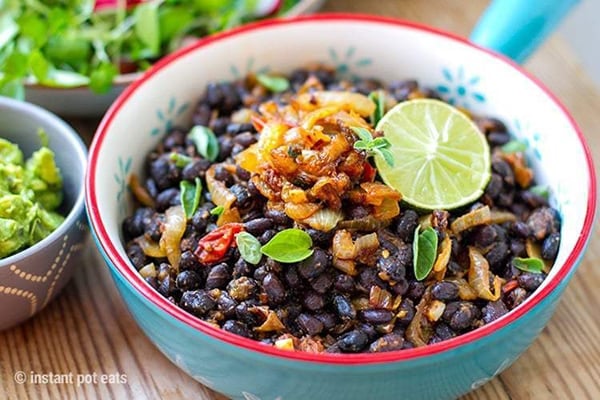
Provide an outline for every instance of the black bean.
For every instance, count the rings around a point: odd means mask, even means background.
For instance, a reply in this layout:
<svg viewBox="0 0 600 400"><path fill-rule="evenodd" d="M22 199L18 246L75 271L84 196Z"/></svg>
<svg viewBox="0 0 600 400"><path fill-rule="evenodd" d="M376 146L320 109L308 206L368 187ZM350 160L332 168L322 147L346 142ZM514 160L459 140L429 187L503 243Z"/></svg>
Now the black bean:
<svg viewBox="0 0 600 400"><path fill-rule="evenodd" d="M459 302L451 303L447 306L443 316L445 320L449 322L450 327L455 330L463 330L468 328L472 325L474 321L479 315L479 311L475 305L469 302L461 301ZM446 313L451 311L455 308L455 312L451 314L449 318L446 317ZM455 305L457 306L450 306Z"/></svg>
<svg viewBox="0 0 600 400"><path fill-rule="evenodd" d="M508 313L508 309L502 300L500 300L493 302L489 302L482 310L482 318L485 323L489 323L495 320Z"/></svg>
<svg viewBox="0 0 600 400"><path fill-rule="evenodd" d="M147 276L149 277L145 277L144 279L150 286L156 290L157 290L159 286L159 282L158 281L155 277L151 276Z"/></svg>
<svg viewBox="0 0 600 400"><path fill-rule="evenodd" d="M316 248L311 256L306 259L302 261L298 264L298 271L303 278L307 279L311 279L315 278L325 271L330 265L331 261L329 256L327 252L319 248Z"/></svg>
<svg viewBox="0 0 600 400"><path fill-rule="evenodd" d="M251 331L246 324L239 321L232 320L228 320L223 324L222 329L226 331L243 337L252 338L253 336Z"/></svg>
<svg viewBox="0 0 600 400"><path fill-rule="evenodd" d="M497 270L503 266L505 261L509 254L509 250L508 245L504 242L496 242L491 248L485 255L485 257L489 263L492 270Z"/></svg>
<svg viewBox="0 0 600 400"><path fill-rule="evenodd" d="M325 330L328 330L333 329L336 323L336 319L334 315L330 313L319 313L314 316L322 322Z"/></svg>
<svg viewBox="0 0 600 400"><path fill-rule="evenodd" d="M208 274L205 285L206 289L224 288L231 279L231 274L228 265L224 262L213 267Z"/></svg>
<svg viewBox="0 0 600 400"><path fill-rule="evenodd" d="M528 294L526 290L522 288L518 287L508 293L505 298L505 301L507 305L511 310L515 308L523 302L527 298Z"/></svg>
<svg viewBox="0 0 600 400"><path fill-rule="evenodd" d="M532 212L527 221L527 225L529 226L531 235L538 240L543 240L551 233L558 232L560 225L558 214L555 210L549 207L540 207Z"/></svg>
<svg viewBox="0 0 600 400"><path fill-rule="evenodd" d="M148 264L149 260L145 254L142 249L138 244L134 242L130 242L127 246L127 255L132 263L138 270L142 268L147 264Z"/></svg>
<svg viewBox="0 0 600 400"><path fill-rule="evenodd" d="M545 278L545 274L539 273L534 273L524 272L517 278L520 286L525 289L531 292L537 289L541 284Z"/></svg>
<svg viewBox="0 0 600 400"><path fill-rule="evenodd" d="M464 267L464 266L455 261L451 260L448 264L448 272L455 275L460 275L464 273L465 273L468 268L469 267Z"/></svg>
<svg viewBox="0 0 600 400"><path fill-rule="evenodd" d="M310 286L318 293L324 294L330 289L333 284L334 277L330 271L324 273L309 281Z"/></svg>
<svg viewBox="0 0 600 400"><path fill-rule="evenodd" d="M267 210L264 214L265 217L270 219L277 225L284 226L288 226L292 224L292 220L282 211L276 210Z"/></svg>
<svg viewBox="0 0 600 400"><path fill-rule="evenodd" d="M520 257L525 257L526 255L526 249L525 244L523 240L515 239L511 239L510 244L510 251L513 256Z"/></svg>
<svg viewBox="0 0 600 400"><path fill-rule="evenodd" d="M208 126L211 118L212 112L210 105L203 103L199 103L192 117L193 124L195 125Z"/></svg>
<svg viewBox="0 0 600 400"><path fill-rule="evenodd" d="M407 291L407 296L414 301L420 300L424 293L426 288L425 289L425 284L422 282L415 281L411 281L409 284L408 293Z"/></svg>
<svg viewBox="0 0 600 400"><path fill-rule="evenodd" d="M471 237L471 241L472 239L474 245L484 248L490 245L497 240L497 232L492 226L488 225L485 225L474 228Z"/></svg>
<svg viewBox="0 0 600 400"><path fill-rule="evenodd" d="M456 336L456 334L447 324L443 323L440 323L436 326L435 331L435 335L442 340L447 340L451 338Z"/></svg>
<svg viewBox="0 0 600 400"><path fill-rule="evenodd" d="M235 206L241 209L248 209L252 206L253 200L251 195L246 187L240 184L233 184L229 189L231 193L233 193L236 198Z"/></svg>
<svg viewBox="0 0 600 400"><path fill-rule="evenodd" d="M507 132L507 129L504 123L498 119L490 117L483 117L481 118L475 118L475 122L482 131L487 134L491 132Z"/></svg>
<svg viewBox="0 0 600 400"><path fill-rule="evenodd" d="M548 204L547 200L544 197L529 190L525 190L520 193L520 197L524 203L526 203L529 207L533 208L537 208L543 206L547 206Z"/></svg>
<svg viewBox="0 0 600 400"><path fill-rule="evenodd" d="M511 226L511 231L517 236L522 238L526 238L530 235L530 231L529 227L526 222L520 221L515 221Z"/></svg>
<svg viewBox="0 0 600 400"><path fill-rule="evenodd" d="M214 178L219 181L223 182L226 186L230 186L234 184L234 179L232 175L223 165L219 164L215 167L215 173Z"/></svg>
<svg viewBox="0 0 600 400"><path fill-rule="evenodd" d="M281 281L276 275L272 273L268 273L264 278L262 282L263 287L267 295L269 302L273 304L280 304L285 300L286 296L285 288Z"/></svg>
<svg viewBox="0 0 600 400"><path fill-rule="evenodd" d="M180 205L180 192L178 188L169 188L159 193L156 199L156 209L161 212L167 209L172 206Z"/></svg>
<svg viewBox="0 0 600 400"><path fill-rule="evenodd" d="M227 126L226 133L228 133L226 134L237 135L243 132L246 133L251 134L250 130L253 130L253 125L250 123L231 123Z"/></svg>
<svg viewBox="0 0 600 400"><path fill-rule="evenodd" d="M487 139L491 146L501 146L509 142L510 141L510 137L508 133L504 132L491 132L487 135Z"/></svg>
<svg viewBox="0 0 600 400"><path fill-rule="evenodd" d="M210 121L209 128L217 135L220 147L220 153L218 159L221 160L227 157L231 150L233 143L229 134L226 141L221 141L221 137L224 136L227 127L230 121L230 117L223 116Z"/></svg>
<svg viewBox="0 0 600 400"><path fill-rule="evenodd" d="M277 233L277 231L273 229L268 229L270 230L266 230L261 236L257 238L262 245L263 245L270 241Z"/></svg>
<svg viewBox="0 0 600 400"><path fill-rule="evenodd" d="M459 291L458 287L455 283L446 281L441 281L436 283L432 286L431 293L435 299L443 301L450 301L455 300L458 296Z"/></svg>
<svg viewBox="0 0 600 400"><path fill-rule="evenodd" d="M319 319L308 314L302 313L295 319L298 325L307 335L313 336L319 334L324 329L323 323Z"/></svg>
<svg viewBox="0 0 600 400"><path fill-rule="evenodd" d="M396 232L398 236L404 241L410 244L413 240L414 232L418 224L418 214L412 210L408 209L400 215L396 224Z"/></svg>
<svg viewBox="0 0 600 400"><path fill-rule="evenodd" d="M378 81L373 79L360 79L355 85L355 87L356 91L365 95L369 95L372 92L380 88L382 84Z"/></svg>
<svg viewBox="0 0 600 400"><path fill-rule="evenodd" d="M404 81L399 81L393 82L389 85L389 89L393 97L399 102L407 100L410 94L414 91L418 90L418 85L417 81L413 80L408 80Z"/></svg>
<svg viewBox="0 0 600 400"><path fill-rule="evenodd" d="M355 284L354 280L351 276L344 274L339 274L335 279L334 284L334 288L338 291L344 294L351 294L355 289Z"/></svg>
<svg viewBox="0 0 600 400"><path fill-rule="evenodd" d="M239 304L234 300L232 299L227 292L221 291L220 295L217 300L219 310L223 313L226 318L235 318L235 307Z"/></svg>
<svg viewBox="0 0 600 400"><path fill-rule="evenodd" d="M244 229L248 232L255 236L263 234L267 230L273 228L273 220L266 218L257 218L244 223Z"/></svg>
<svg viewBox="0 0 600 400"><path fill-rule="evenodd" d="M354 319L356 316L356 311L351 303L346 296L339 295L335 295L332 301L335 309L339 317L343 319Z"/></svg>
<svg viewBox="0 0 600 400"><path fill-rule="evenodd" d="M252 296L256 293L258 289L258 285L254 279L244 276L243 276L229 282L227 285L227 291L233 300L240 301L246 300Z"/></svg>
<svg viewBox="0 0 600 400"><path fill-rule="evenodd" d="M201 276L194 271L189 270L185 270L180 272L177 276L176 281L176 285L180 290L185 291L190 291L199 288L202 283Z"/></svg>
<svg viewBox="0 0 600 400"><path fill-rule="evenodd" d="M389 276L393 281L399 281L404 280L406 272L405 266L406 264L394 256L383 257L383 255L381 255L377 258L376 265L379 271L383 272ZM402 258L403 259L407 258L404 255Z"/></svg>
<svg viewBox="0 0 600 400"><path fill-rule="evenodd" d="M206 172L210 166L210 161L203 159L199 159L193 161L185 166L182 171L182 178L189 181L194 181L196 177L204 178Z"/></svg>
<svg viewBox="0 0 600 400"><path fill-rule="evenodd" d="M543 241L541 254L544 259L549 260L554 260L556 257L559 249L560 239L560 234L557 232L552 233Z"/></svg>
<svg viewBox="0 0 600 400"><path fill-rule="evenodd" d="M359 219L363 218L368 217L370 213L370 209L366 206L360 205L353 205L348 212L347 215L349 219Z"/></svg>
<svg viewBox="0 0 600 400"><path fill-rule="evenodd" d="M393 293L397 295L404 296L408 290L409 284L408 280L406 278L402 278L395 281L390 284L390 288Z"/></svg>
<svg viewBox="0 0 600 400"><path fill-rule="evenodd" d="M403 336L393 332L386 335L378 339L369 346L369 352L384 352L398 350L402 349L404 342Z"/></svg>
<svg viewBox="0 0 600 400"><path fill-rule="evenodd" d="M238 320L248 325L253 326L257 326L261 324L263 319L258 314L251 312L254 306L245 301L238 304L235 308L235 313Z"/></svg>
<svg viewBox="0 0 600 400"><path fill-rule="evenodd" d="M501 176L505 184L510 186L514 186L515 182L513 170L507 162L499 158L495 158L492 162L492 170L497 173Z"/></svg>
<svg viewBox="0 0 600 400"><path fill-rule="evenodd" d="M161 156L150 163L149 174L150 176L156 184L159 191L178 185L181 175L180 170L175 166L174 162L170 161L169 156Z"/></svg>
<svg viewBox="0 0 600 400"><path fill-rule="evenodd" d="M255 269L253 276L255 280L262 282L262 281L266 276L269 272L266 266L265 265L261 265Z"/></svg>
<svg viewBox="0 0 600 400"><path fill-rule="evenodd" d="M340 350L344 352L354 353L359 352L367 346L368 342L368 338L367 334L361 331L357 330L353 330L341 336L336 343Z"/></svg>
<svg viewBox="0 0 600 400"><path fill-rule="evenodd" d="M307 232L311 238L314 244L324 247L328 247L331 242L332 238L333 238L334 230L327 232L322 231L314 229L309 229L305 232Z"/></svg>
<svg viewBox="0 0 600 400"><path fill-rule="evenodd" d="M503 187L503 180L501 176L499 174L493 173L487 186L485 190L485 193L493 199L496 199L502 191Z"/></svg>
<svg viewBox="0 0 600 400"><path fill-rule="evenodd" d="M240 258L235 262L233 269L232 275L234 278L238 278L244 276L251 276L254 270L254 268L247 262L244 259Z"/></svg>
<svg viewBox="0 0 600 400"><path fill-rule="evenodd" d="M358 288L362 291L368 293L371 287L373 286L386 287L385 283L378 275L378 270L371 268L366 268L360 273L358 278L359 286Z"/></svg>
<svg viewBox="0 0 600 400"><path fill-rule="evenodd" d="M122 226L122 230L126 240L132 239L136 237L141 236L144 232L147 221L149 221L153 214L153 210L149 208L138 208L132 216L128 217L123 221Z"/></svg>
<svg viewBox="0 0 600 400"><path fill-rule="evenodd" d="M236 165L236 174L239 179L243 181L249 181L251 177L251 173L245 169L238 165ZM250 192L251 197L256 195L256 194L252 192Z"/></svg>
<svg viewBox="0 0 600 400"><path fill-rule="evenodd" d="M358 312L359 318L364 321L376 325L384 324L391 321L393 317L393 313L391 311L383 309L366 309Z"/></svg>
<svg viewBox="0 0 600 400"><path fill-rule="evenodd" d="M324 297L320 294L313 291L309 291L305 296L303 300L303 304L305 308L311 311L316 311L321 310L325 306L325 302Z"/></svg>
<svg viewBox="0 0 600 400"><path fill-rule="evenodd" d="M284 280L290 288L295 289L300 287L302 282L295 265L288 265L290 266L286 267L283 273L283 278Z"/></svg>
<svg viewBox="0 0 600 400"><path fill-rule="evenodd" d="M404 326L408 326L414 317L415 313L415 309L414 304L412 300L408 298L404 298L401 302L398 312L398 316L396 321L398 325Z"/></svg>
<svg viewBox="0 0 600 400"><path fill-rule="evenodd" d="M179 303L182 308L191 313L198 316L202 316L215 308L217 304L213 298L204 290L193 290L184 292Z"/></svg>
<svg viewBox="0 0 600 400"><path fill-rule="evenodd" d="M509 208L511 207L514 201L515 193L515 192L514 188L511 188L500 193L496 201L497 205L502 207Z"/></svg>

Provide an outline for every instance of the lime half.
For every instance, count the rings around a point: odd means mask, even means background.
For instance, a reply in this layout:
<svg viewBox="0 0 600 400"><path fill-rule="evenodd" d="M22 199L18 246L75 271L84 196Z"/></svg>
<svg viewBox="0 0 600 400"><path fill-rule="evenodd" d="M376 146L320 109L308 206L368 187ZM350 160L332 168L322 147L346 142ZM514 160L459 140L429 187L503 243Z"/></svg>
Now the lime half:
<svg viewBox="0 0 600 400"><path fill-rule="evenodd" d="M418 99L400 103L387 112L376 126L376 131L382 131L391 145L389 149L393 155L395 163L392 168L379 154L374 158L380 175L384 182L401 193L405 202L420 209L453 209L474 201L482 195L491 175L490 150L485 137L476 126L464 113L444 102L431 99Z"/></svg>

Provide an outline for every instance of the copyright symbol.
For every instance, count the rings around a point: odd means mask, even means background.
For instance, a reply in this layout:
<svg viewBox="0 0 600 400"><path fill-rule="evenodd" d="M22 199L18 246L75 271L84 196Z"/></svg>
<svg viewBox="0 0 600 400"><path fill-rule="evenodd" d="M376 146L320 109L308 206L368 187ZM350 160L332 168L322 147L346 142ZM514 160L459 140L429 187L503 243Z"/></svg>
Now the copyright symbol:
<svg viewBox="0 0 600 400"><path fill-rule="evenodd" d="M14 381L18 384L23 384L26 382L27 378L27 376L25 372L21 371L17 371L14 375Z"/></svg>

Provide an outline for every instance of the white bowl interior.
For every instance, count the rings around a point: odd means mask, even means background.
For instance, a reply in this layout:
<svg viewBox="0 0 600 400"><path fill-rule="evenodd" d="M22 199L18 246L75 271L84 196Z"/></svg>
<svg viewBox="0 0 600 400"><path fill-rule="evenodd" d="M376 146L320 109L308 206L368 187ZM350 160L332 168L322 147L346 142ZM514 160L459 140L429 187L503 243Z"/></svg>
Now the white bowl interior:
<svg viewBox="0 0 600 400"><path fill-rule="evenodd" d="M422 86L438 89L445 98L478 114L496 117L505 122L513 135L529 143L528 157L535 169L537 180L550 188L552 204L560 211L562 218L562 239L556 265L562 266L578 240L586 216L590 179L585 151L568 116L537 84L500 59L454 39L432 32L380 22L312 20L291 24L271 25L218 39L181 55L140 83L112 117L106 136L97 148L95 186L100 217L113 243L126 260L120 233L121 220L131 211L132 202L126 188L126 176L131 173L143 174L144 157L170 125L189 126L192 111L208 82L235 79L249 72L272 70L286 72L314 61L327 63L335 66L341 74L378 78L384 81L417 79ZM559 268L553 268L551 276L558 273Z"/></svg>

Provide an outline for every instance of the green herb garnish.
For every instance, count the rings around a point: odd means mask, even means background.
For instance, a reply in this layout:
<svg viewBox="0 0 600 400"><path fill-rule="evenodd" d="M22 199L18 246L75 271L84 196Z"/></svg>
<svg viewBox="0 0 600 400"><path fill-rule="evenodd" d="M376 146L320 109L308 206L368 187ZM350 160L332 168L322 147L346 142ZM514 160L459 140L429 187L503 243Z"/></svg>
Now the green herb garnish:
<svg viewBox="0 0 600 400"><path fill-rule="evenodd" d="M176 152L172 152L169 156L170 160L174 161L176 166L180 168L184 167L193 161L194 160L190 157Z"/></svg>
<svg viewBox="0 0 600 400"><path fill-rule="evenodd" d="M224 211L224 207L222 206L217 206L210 210L210 215L217 216L218 216L222 215Z"/></svg>
<svg viewBox="0 0 600 400"><path fill-rule="evenodd" d="M385 113L385 95L382 90L378 90L370 93L368 97L375 103L375 109L373 113L370 118L371 118L371 125L376 126L379 121Z"/></svg>
<svg viewBox="0 0 600 400"><path fill-rule="evenodd" d="M283 92L289 89L290 85L289 81L285 78L277 76L273 76L265 74L257 74L256 77L257 81L264 87L274 93L278 93Z"/></svg>
<svg viewBox="0 0 600 400"><path fill-rule="evenodd" d="M259 263L262 257L261 248L262 247L259 241L251 234L247 232L239 232L236 237L236 243L241 257L247 262L251 264L255 265Z"/></svg>
<svg viewBox="0 0 600 400"><path fill-rule="evenodd" d="M352 127L352 130L356 133L359 138L354 144L355 150L365 151L369 157L370 156L380 155L389 166L394 166L394 159L393 154L389 151L390 143L386 138L382 137L374 138L367 129L360 127Z"/></svg>
<svg viewBox="0 0 600 400"><path fill-rule="evenodd" d="M190 182L185 180L181 181L180 186L180 200L185 213L186 217L189 218L195 213L199 204L201 194L202 190L202 184L199 178L197 177L194 184Z"/></svg>
<svg viewBox="0 0 600 400"><path fill-rule="evenodd" d="M202 157L212 162L215 161L219 154L219 143L214 133L208 127L197 125L192 128L188 134L188 138L193 141L197 151Z"/></svg>
<svg viewBox="0 0 600 400"><path fill-rule="evenodd" d="M436 231L431 227L426 228L422 233L419 233L420 225L415 229L413 245L413 265L415 278L419 281L423 280L428 276L432 269L436 258L437 252L438 237Z"/></svg>
<svg viewBox="0 0 600 400"><path fill-rule="evenodd" d="M521 152L525 152L527 149L527 144L524 142L517 140L511 140L502 146L502 152L507 154Z"/></svg>
<svg viewBox="0 0 600 400"><path fill-rule="evenodd" d="M295 228L289 228L278 233L267 243L261 247L261 253L276 261L284 263L293 263L301 261L309 257L313 254L312 243L311 237L303 230Z"/></svg>
<svg viewBox="0 0 600 400"><path fill-rule="evenodd" d="M525 258L515 257L512 261L513 265L520 270L527 272L540 274L544 268L544 262L537 258Z"/></svg>

